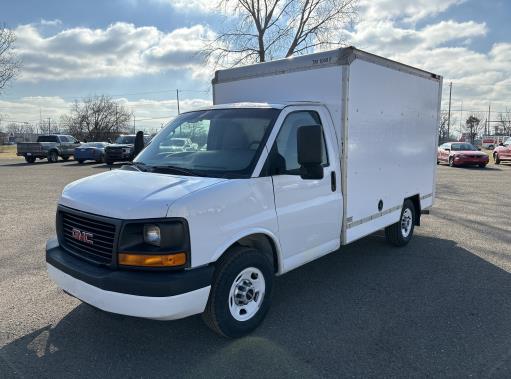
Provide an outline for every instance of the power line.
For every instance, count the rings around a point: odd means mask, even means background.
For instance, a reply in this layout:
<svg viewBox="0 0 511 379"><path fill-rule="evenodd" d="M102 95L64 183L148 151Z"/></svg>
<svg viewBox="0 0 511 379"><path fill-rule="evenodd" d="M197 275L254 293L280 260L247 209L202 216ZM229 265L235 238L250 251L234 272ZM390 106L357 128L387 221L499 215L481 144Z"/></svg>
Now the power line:
<svg viewBox="0 0 511 379"><path fill-rule="evenodd" d="M205 90L197 89L165 89L161 90L138 92L125 93L113 94L100 94L103 96L113 97L130 96L149 94L167 93L179 91L179 92L184 93L188 92L191 93L210 93L210 89L203 89ZM97 95L78 96L66 95L68 96L51 95L49 96L34 95L30 96L26 96L21 98L54 97L65 99L81 99L88 98L92 96L96 96ZM0 96L0 101L3 99L21 99L20 97L8 96Z"/></svg>

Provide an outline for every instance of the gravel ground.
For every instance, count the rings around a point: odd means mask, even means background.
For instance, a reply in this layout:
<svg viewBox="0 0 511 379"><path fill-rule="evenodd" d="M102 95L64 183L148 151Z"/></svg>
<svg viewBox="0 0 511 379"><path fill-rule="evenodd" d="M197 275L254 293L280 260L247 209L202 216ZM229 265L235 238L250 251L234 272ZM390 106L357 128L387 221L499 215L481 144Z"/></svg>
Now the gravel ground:
<svg viewBox="0 0 511 379"><path fill-rule="evenodd" d="M57 199L63 187L73 180L105 170L103 165L79 165L74 162L27 165L17 160L0 161L0 233L3 247L0 251L0 378L23 377L303 377L379 377L442 376L511 377L511 165L490 165L485 169L439 167L436 204L431 214L424 217L411 243L403 249L390 248L379 233L368 237L277 279L272 308L263 325L253 335L237 340L219 338L205 327L199 316L172 322L150 321L103 313L64 294L48 278L45 272L44 242L54 234L54 217Z"/></svg>

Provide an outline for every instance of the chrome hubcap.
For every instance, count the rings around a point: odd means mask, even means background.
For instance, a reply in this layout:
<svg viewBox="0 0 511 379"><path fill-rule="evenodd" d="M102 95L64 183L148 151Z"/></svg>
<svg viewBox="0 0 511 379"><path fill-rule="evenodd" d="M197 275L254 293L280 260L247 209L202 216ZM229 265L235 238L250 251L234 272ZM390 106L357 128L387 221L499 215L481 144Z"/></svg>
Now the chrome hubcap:
<svg viewBox="0 0 511 379"><path fill-rule="evenodd" d="M412 228L413 222L412 215L413 217L412 211L408 208L406 208L403 212L401 220L401 229L402 235L404 238L408 237L410 233Z"/></svg>
<svg viewBox="0 0 511 379"><path fill-rule="evenodd" d="M258 268L250 267L243 270L235 279L231 287L228 300L230 313L237 321L246 321L253 317L257 312L259 310L265 295L265 281L262 273Z"/></svg>

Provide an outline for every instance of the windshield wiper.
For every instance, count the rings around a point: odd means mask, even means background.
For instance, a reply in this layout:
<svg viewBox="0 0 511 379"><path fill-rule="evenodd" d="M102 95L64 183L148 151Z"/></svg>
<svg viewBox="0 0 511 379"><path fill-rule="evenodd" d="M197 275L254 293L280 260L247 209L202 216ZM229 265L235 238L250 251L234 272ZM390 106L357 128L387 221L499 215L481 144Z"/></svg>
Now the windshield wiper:
<svg viewBox="0 0 511 379"><path fill-rule="evenodd" d="M192 170L184 168L174 166L170 165L165 165L167 166L147 166L151 168L153 172L156 171L166 171L173 172L177 174L182 174L188 176L199 176L197 173Z"/></svg>
<svg viewBox="0 0 511 379"><path fill-rule="evenodd" d="M139 171L143 172L147 172L149 166L142 162L126 162L123 164L128 165L134 167Z"/></svg>

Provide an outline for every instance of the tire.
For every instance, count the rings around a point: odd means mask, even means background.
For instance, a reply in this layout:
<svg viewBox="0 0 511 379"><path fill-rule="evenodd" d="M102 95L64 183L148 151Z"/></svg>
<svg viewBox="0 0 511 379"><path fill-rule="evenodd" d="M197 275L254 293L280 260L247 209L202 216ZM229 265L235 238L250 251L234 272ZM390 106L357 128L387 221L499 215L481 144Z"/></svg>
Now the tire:
<svg viewBox="0 0 511 379"><path fill-rule="evenodd" d="M114 162L110 161L106 161L105 163L110 166L111 166L115 163Z"/></svg>
<svg viewBox="0 0 511 379"><path fill-rule="evenodd" d="M454 160L454 158L452 157L450 157L448 163L450 167L455 167Z"/></svg>
<svg viewBox="0 0 511 379"><path fill-rule="evenodd" d="M498 165L502 162L501 161L498 154L495 154L494 156L495 164Z"/></svg>
<svg viewBox="0 0 511 379"><path fill-rule="evenodd" d="M26 162L32 164L36 161L36 157L30 156L25 156L24 159L25 157Z"/></svg>
<svg viewBox="0 0 511 379"><path fill-rule="evenodd" d="M482 168L486 168L486 164L480 164L479 167Z"/></svg>
<svg viewBox="0 0 511 379"><path fill-rule="evenodd" d="M210 294L203 316L206 325L219 335L231 338L237 338L245 335L256 329L263 320L270 306L274 274L272 263L265 255L255 249L243 247L234 247L227 252L219 262L215 272Z"/></svg>
<svg viewBox="0 0 511 379"><path fill-rule="evenodd" d="M102 155L101 154L100 158L95 161L95 162L99 164L99 163L103 163L104 161L104 156Z"/></svg>
<svg viewBox="0 0 511 379"><path fill-rule="evenodd" d="M412 200L406 199L403 204L400 218L398 222L389 226L385 228L385 236L387 241L391 244L395 246L400 247L405 246L412 239L415 224L416 210Z"/></svg>
<svg viewBox="0 0 511 379"><path fill-rule="evenodd" d="M64 161L68 161L70 157L71 156L63 156L61 157Z"/></svg>
<svg viewBox="0 0 511 379"><path fill-rule="evenodd" d="M84 162L84 160L82 159L78 159L78 163L81 164L85 163Z"/></svg>
<svg viewBox="0 0 511 379"><path fill-rule="evenodd" d="M57 151L53 150L48 153L48 157L47 158L49 163L56 163L58 160L58 155Z"/></svg>

